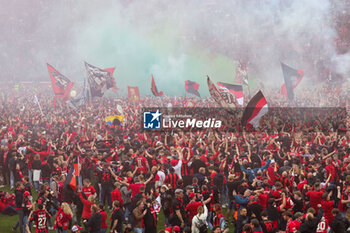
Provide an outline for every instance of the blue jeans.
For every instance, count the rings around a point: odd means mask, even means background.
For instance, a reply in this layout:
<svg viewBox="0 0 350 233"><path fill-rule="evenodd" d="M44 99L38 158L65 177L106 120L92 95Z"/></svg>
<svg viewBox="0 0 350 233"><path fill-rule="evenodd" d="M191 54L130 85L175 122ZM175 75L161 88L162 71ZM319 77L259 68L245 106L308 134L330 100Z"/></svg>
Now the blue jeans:
<svg viewBox="0 0 350 233"><path fill-rule="evenodd" d="M51 219L54 219L55 219L56 211L54 208L52 208L47 212L49 212L52 217L52 218L51 217L48 221L48 226L53 227L53 224Z"/></svg>
<svg viewBox="0 0 350 233"><path fill-rule="evenodd" d="M124 216L126 221L129 222L130 221L130 217L131 213L130 208L131 203L126 204L124 205L125 209L125 211Z"/></svg>
<svg viewBox="0 0 350 233"><path fill-rule="evenodd" d="M39 181L34 181L34 186L37 192L39 191L40 184Z"/></svg>
<svg viewBox="0 0 350 233"><path fill-rule="evenodd" d="M103 186L102 184L101 193L101 197L103 206L105 203L106 196L107 194L109 208L112 208L112 204L111 193L113 190L114 189L110 186Z"/></svg>
<svg viewBox="0 0 350 233"><path fill-rule="evenodd" d="M98 233L105 233L107 229L108 228L103 228L105 229L100 229L100 232Z"/></svg>
<svg viewBox="0 0 350 233"><path fill-rule="evenodd" d="M28 224L30 231L32 227L32 223L29 223L29 216L24 216L23 219L23 227L24 225L23 233L26 233L26 227Z"/></svg>
<svg viewBox="0 0 350 233"><path fill-rule="evenodd" d="M220 199L221 205L223 205L227 203L227 194L226 185L225 185L220 189L219 193L220 191Z"/></svg>
<svg viewBox="0 0 350 233"><path fill-rule="evenodd" d="M137 233L144 233L144 228L134 228L134 232Z"/></svg>
<svg viewBox="0 0 350 233"><path fill-rule="evenodd" d="M56 232L59 233L67 233L67 230L62 230L64 229L61 230L57 228L56 227Z"/></svg>
<svg viewBox="0 0 350 233"><path fill-rule="evenodd" d="M12 189L14 186L14 176L13 171L10 171L10 185Z"/></svg>
<svg viewBox="0 0 350 233"><path fill-rule="evenodd" d="M80 187L84 187L83 186L82 176L80 174L78 178L78 183Z"/></svg>
<svg viewBox="0 0 350 233"><path fill-rule="evenodd" d="M33 184L33 170L31 169L28 170L29 183L32 184Z"/></svg>

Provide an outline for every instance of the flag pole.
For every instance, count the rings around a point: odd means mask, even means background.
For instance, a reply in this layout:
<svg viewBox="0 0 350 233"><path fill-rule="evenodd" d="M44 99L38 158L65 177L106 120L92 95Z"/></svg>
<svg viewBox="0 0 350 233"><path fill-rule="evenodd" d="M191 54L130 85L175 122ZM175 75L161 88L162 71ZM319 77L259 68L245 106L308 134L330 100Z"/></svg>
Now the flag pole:
<svg viewBox="0 0 350 233"><path fill-rule="evenodd" d="M44 116L40 103L38 100L37 96L36 95L35 93L34 98L35 102L37 103L40 111L42 115L43 116Z"/></svg>

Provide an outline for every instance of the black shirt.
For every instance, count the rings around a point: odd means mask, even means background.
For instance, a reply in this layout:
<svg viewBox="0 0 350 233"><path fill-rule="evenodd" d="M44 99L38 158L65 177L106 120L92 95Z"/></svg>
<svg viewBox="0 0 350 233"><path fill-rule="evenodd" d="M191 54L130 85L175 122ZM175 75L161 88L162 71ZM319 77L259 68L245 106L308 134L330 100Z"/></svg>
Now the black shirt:
<svg viewBox="0 0 350 233"><path fill-rule="evenodd" d="M198 159L197 159L195 160L194 160L190 166L191 169L193 169L193 174L194 174L198 173L200 168L203 167L204 167L205 169L206 165L202 160Z"/></svg>
<svg viewBox="0 0 350 233"><path fill-rule="evenodd" d="M86 224L86 227L90 229L89 232L92 233L99 233L101 227L102 221L102 215L99 213L94 213L88 220Z"/></svg>
<svg viewBox="0 0 350 233"><path fill-rule="evenodd" d="M114 210L111 216L111 229L113 225L115 220L118 220L115 230L118 232L122 232L122 226L124 218L124 216L123 211L119 208L115 210Z"/></svg>

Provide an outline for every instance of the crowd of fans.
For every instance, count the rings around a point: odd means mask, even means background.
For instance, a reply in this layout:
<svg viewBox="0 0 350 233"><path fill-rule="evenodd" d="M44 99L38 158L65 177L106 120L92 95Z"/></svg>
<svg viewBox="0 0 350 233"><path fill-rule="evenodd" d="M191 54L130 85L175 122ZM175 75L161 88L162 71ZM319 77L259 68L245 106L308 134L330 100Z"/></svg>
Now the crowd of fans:
<svg viewBox="0 0 350 233"><path fill-rule="evenodd" d="M53 228L58 232L146 232L229 232L230 226L236 233L247 232L346 232L350 225L350 135L346 127L346 115L337 118L338 112L328 112L317 115L317 120L307 118L295 120L292 111L272 110L282 118L264 117L258 130L244 131L239 116L235 116L236 121L228 122L237 125L220 129L164 130L142 130L142 107L170 106L182 106L185 101L195 101L196 108L202 107L213 108L218 107L211 98L198 99L175 97L152 98L146 96L140 104L129 103L124 99L111 100L103 99L82 105L77 111L58 103L55 110L52 106L52 99L44 94L38 96L44 116L28 92L14 98L4 95L1 101L1 138L0 161L3 183L11 188L13 193L0 193L0 210L2 214L18 215L18 223L12 228L21 232L47 232ZM325 103L346 107L347 101L342 90L321 96L324 87L312 93L316 97L310 98L307 92L296 97L296 103L323 107ZM283 97L268 93L269 106L286 106ZM124 115L126 121L107 124L104 117L117 114ZM79 174L74 186L71 181L73 168ZM165 230L156 229L161 225L165 225ZM119 104L123 111L117 110ZM313 102L317 98L324 100Z"/></svg>

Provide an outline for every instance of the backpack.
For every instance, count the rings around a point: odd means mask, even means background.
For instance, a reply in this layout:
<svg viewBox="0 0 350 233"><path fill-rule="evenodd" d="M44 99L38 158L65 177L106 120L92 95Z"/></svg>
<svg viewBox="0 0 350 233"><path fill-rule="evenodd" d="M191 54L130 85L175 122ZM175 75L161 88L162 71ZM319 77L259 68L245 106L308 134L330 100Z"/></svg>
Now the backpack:
<svg viewBox="0 0 350 233"><path fill-rule="evenodd" d="M202 220L197 217L199 216L196 216L197 219L199 223L200 224L196 224L196 228L198 229L200 233L207 233L208 229L206 222L205 222Z"/></svg>
<svg viewBox="0 0 350 233"><path fill-rule="evenodd" d="M215 175L213 179L214 186L215 185L217 186L219 190L223 187L224 177L222 173L219 173Z"/></svg>
<svg viewBox="0 0 350 233"><path fill-rule="evenodd" d="M272 221L268 220L264 220L263 223L264 223L266 227L266 231L269 232L273 232L273 225Z"/></svg>

